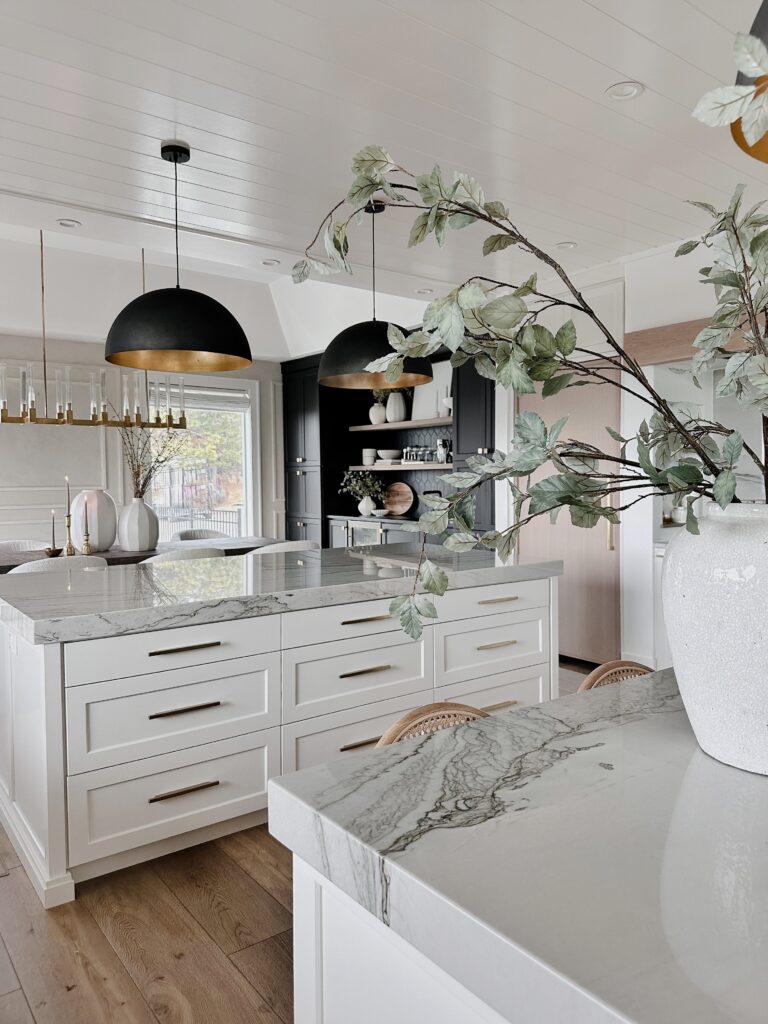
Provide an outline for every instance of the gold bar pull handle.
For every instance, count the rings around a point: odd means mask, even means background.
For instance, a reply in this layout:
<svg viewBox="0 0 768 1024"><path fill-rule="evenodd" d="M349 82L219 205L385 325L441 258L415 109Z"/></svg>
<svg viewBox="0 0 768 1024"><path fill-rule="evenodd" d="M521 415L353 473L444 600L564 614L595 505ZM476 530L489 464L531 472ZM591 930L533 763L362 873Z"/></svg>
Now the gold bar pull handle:
<svg viewBox="0 0 768 1024"><path fill-rule="evenodd" d="M519 600L518 594L513 596L505 596L479 600L478 605L489 605L513 602Z"/></svg>
<svg viewBox="0 0 768 1024"><path fill-rule="evenodd" d="M377 744L381 737L381 736L372 737L372 738L352 742L339 747L339 752L346 752Z"/></svg>
<svg viewBox="0 0 768 1024"><path fill-rule="evenodd" d="M519 700L508 700L486 706L481 709L488 714L519 704Z"/></svg>
<svg viewBox="0 0 768 1024"><path fill-rule="evenodd" d="M148 803L155 803L212 788L220 785L219 779L206 782L161 794L149 798Z"/></svg>
<svg viewBox="0 0 768 1024"><path fill-rule="evenodd" d="M477 651L491 650L508 647L517 644L518 640L506 640L479 645L478 644Z"/></svg>
<svg viewBox="0 0 768 1024"><path fill-rule="evenodd" d="M149 657L168 655L191 652L200 650L216 648L222 646L222 641L212 641L182 646L147 652Z"/></svg>
<svg viewBox="0 0 768 1024"><path fill-rule="evenodd" d="M389 613L383 614L345 620L341 620L341 625L345 626L348 625L354 625L372 622L388 620L392 618Z"/></svg>
<svg viewBox="0 0 768 1024"><path fill-rule="evenodd" d="M148 716L148 720L161 719L171 717L196 711L208 709L221 706L221 700L215 700L207 702L175 709L153 713Z"/></svg>
<svg viewBox="0 0 768 1024"><path fill-rule="evenodd" d="M342 679L355 677L363 675L382 672L390 670L393 666L389 664L384 664L351 671L340 674L338 678Z"/></svg>

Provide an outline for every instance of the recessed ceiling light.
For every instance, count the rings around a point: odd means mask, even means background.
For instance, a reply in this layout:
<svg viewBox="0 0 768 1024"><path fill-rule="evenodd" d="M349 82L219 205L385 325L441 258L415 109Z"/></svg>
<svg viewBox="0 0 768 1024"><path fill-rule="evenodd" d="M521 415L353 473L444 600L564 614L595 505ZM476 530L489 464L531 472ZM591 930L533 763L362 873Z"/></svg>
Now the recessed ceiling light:
<svg viewBox="0 0 768 1024"><path fill-rule="evenodd" d="M578 243L574 241L563 241L556 244L556 248L563 250L570 250L575 249L578 245Z"/></svg>
<svg viewBox="0 0 768 1024"><path fill-rule="evenodd" d="M61 218L56 221L58 225L64 228L71 229L75 229L81 227L82 223L78 220L69 218Z"/></svg>
<svg viewBox="0 0 768 1024"><path fill-rule="evenodd" d="M612 85L605 90L605 94L611 99L615 101L625 101L633 99L639 96L643 93L645 88L643 84L636 81L629 80L619 82Z"/></svg>
<svg viewBox="0 0 768 1024"><path fill-rule="evenodd" d="M434 290L433 288L427 288L423 288L417 289L415 293L419 295L429 295L433 294Z"/></svg>
<svg viewBox="0 0 768 1024"><path fill-rule="evenodd" d="M280 260L275 258L262 259L261 264L266 267L272 267L280 265Z"/></svg>

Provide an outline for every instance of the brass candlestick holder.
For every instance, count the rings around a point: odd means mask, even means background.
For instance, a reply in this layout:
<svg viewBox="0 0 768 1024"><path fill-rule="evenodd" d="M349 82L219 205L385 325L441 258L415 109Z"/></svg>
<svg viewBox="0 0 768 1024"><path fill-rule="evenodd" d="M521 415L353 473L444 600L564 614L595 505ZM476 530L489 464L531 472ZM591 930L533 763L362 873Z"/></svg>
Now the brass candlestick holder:
<svg viewBox="0 0 768 1024"><path fill-rule="evenodd" d="M76 554L76 550L72 542L71 531L71 522L72 518L70 512L65 516L66 536L66 543L64 551L66 556L72 556Z"/></svg>
<svg viewBox="0 0 768 1024"><path fill-rule="evenodd" d="M84 531L81 552L84 555L90 555L92 551L89 538L89 533L86 526L86 528Z"/></svg>

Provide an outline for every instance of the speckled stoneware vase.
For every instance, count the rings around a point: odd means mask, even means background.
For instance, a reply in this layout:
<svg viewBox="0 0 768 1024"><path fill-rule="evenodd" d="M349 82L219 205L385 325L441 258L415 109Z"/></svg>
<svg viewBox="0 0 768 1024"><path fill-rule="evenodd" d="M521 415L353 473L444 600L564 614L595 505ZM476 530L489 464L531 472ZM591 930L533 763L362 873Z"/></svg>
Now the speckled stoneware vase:
<svg viewBox="0 0 768 1024"><path fill-rule="evenodd" d="M725 511L711 503L700 521L699 537L682 530L669 544L664 560L662 589L665 622L679 688L698 743L706 753L726 764L768 776L768 507L764 504L731 504Z"/></svg>

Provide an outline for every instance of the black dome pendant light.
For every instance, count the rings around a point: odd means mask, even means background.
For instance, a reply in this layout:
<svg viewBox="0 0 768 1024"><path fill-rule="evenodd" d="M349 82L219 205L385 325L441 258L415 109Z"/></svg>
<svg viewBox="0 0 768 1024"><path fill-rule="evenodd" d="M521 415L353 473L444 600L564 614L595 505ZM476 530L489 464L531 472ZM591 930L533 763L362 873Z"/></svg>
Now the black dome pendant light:
<svg viewBox="0 0 768 1024"><path fill-rule="evenodd" d="M432 380L432 365L428 358L406 357L401 375L395 381L386 381L384 372L373 372L366 370L367 365L374 360L393 353L387 337L389 322L376 320L375 243L375 215L385 210L385 204L379 200L369 200L364 211L371 215L372 235L372 319L352 325L339 333L330 343L322 355L318 370L318 382L326 386L351 389L386 389L410 387L428 383Z"/></svg>
<svg viewBox="0 0 768 1024"><path fill-rule="evenodd" d="M174 164L174 186L176 286L149 291L130 302L118 315L111 327L106 340L105 357L108 362L121 366L163 372L194 373L219 372L239 369L252 363L251 352L244 331L232 313L216 300L200 292L180 287L179 278L178 213L178 164L190 161L190 147L185 143L173 140L161 144L161 157Z"/></svg>

